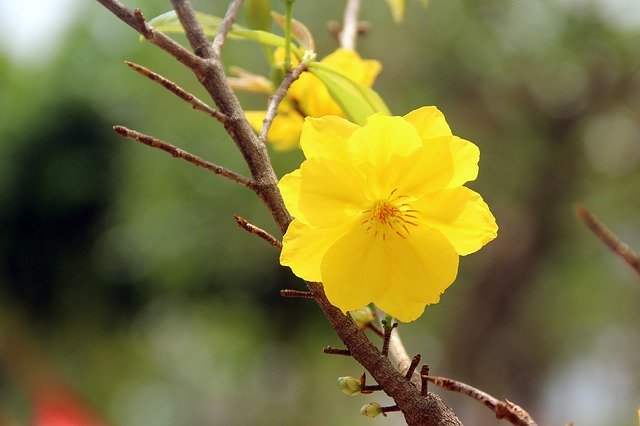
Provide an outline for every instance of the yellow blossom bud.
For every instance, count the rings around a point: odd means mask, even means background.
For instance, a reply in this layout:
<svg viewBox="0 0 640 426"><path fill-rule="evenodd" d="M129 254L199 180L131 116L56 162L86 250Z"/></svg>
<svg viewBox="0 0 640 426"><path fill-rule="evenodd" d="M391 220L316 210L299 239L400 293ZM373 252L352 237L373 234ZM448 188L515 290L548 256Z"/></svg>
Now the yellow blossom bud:
<svg viewBox="0 0 640 426"><path fill-rule="evenodd" d="M340 389L344 394L352 396L360 394L361 390L361 385L360 380L350 376L346 376L344 377L338 377L338 381Z"/></svg>
<svg viewBox="0 0 640 426"><path fill-rule="evenodd" d="M362 415L368 417L373 418L377 416L382 413L382 408L380 404L375 402L373 403L369 403L363 406L360 411Z"/></svg>

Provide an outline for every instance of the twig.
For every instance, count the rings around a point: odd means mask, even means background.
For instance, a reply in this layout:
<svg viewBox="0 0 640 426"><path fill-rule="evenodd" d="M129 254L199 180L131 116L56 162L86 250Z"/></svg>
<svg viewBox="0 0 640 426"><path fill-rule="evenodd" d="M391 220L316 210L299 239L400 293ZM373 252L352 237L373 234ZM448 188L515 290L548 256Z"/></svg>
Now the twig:
<svg viewBox="0 0 640 426"><path fill-rule="evenodd" d="M327 347L323 348L323 352L326 354L338 355L347 356L351 356L351 353L349 349L342 349L329 346L325 346Z"/></svg>
<svg viewBox="0 0 640 426"><path fill-rule="evenodd" d="M226 116L208 105L192 94L183 89L175 83L143 66L129 61L125 61L126 64L137 72L155 82L156 82L182 99L191 105L195 109L205 113L223 124L226 122L227 118Z"/></svg>
<svg viewBox="0 0 640 426"><path fill-rule="evenodd" d="M255 235L261 238L280 251L282 248L282 243L266 231L250 223L245 219L234 214L234 218L237 225L250 233Z"/></svg>
<svg viewBox="0 0 640 426"><path fill-rule="evenodd" d="M381 337L384 337L384 334L382 330L376 326L371 323L368 323L366 327L371 330L376 334Z"/></svg>
<svg viewBox="0 0 640 426"><path fill-rule="evenodd" d="M213 59L213 50L211 44L207 38L197 18L194 10L190 2L186 0L171 0L172 4L180 22L185 32L185 34L196 55L204 59Z"/></svg>
<svg viewBox="0 0 640 426"><path fill-rule="evenodd" d="M636 273L640 274L640 256L627 245L620 240L616 235L605 226L603 222L586 208L578 205L575 209L578 218L583 221L590 230L611 250L618 255L636 271Z"/></svg>
<svg viewBox="0 0 640 426"><path fill-rule="evenodd" d="M341 34L340 35L340 44L343 49L355 50L357 34L358 34L358 16L361 4L361 0L347 0L347 4L344 15L344 21Z"/></svg>
<svg viewBox="0 0 640 426"><path fill-rule="evenodd" d="M292 83L299 78L299 77L307 68L305 62L301 62L291 71L293 72L287 74L274 94L270 98L265 118L258 138L259 142L264 145L271 125L274 119L277 114L277 110L279 105L283 99Z"/></svg>
<svg viewBox="0 0 640 426"><path fill-rule="evenodd" d="M393 329L397 327L399 323L395 322L391 324L385 324L384 327L384 336L383 345L381 350L381 354L385 357L387 357L389 352L389 344L391 336Z"/></svg>
<svg viewBox="0 0 640 426"><path fill-rule="evenodd" d="M437 386L444 389L466 395L476 400L486 406L493 411L498 419L505 419L515 425L526 426L536 425L536 423L527 412L517 405L507 400L502 401L492 396L469 385L449 378L430 376L424 376L425 379L433 383Z"/></svg>
<svg viewBox="0 0 640 426"><path fill-rule="evenodd" d="M421 359L421 355L420 354L416 354L413 358L410 365L405 374L405 378L410 381Z"/></svg>
<svg viewBox="0 0 640 426"><path fill-rule="evenodd" d="M166 52L191 69L197 69L202 67L202 61L188 50L164 34L147 25L139 9L131 10L116 0L96 0L121 20L142 35L146 39Z"/></svg>
<svg viewBox="0 0 640 426"><path fill-rule="evenodd" d="M229 6L225 16L222 23L219 27L217 32L214 38L213 45L213 54L216 59L220 58L221 52L228 34L233 24L241 6L244 0L234 0Z"/></svg>
<svg viewBox="0 0 640 426"><path fill-rule="evenodd" d="M389 342L389 353L393 359L394 359L399 371L404 374L407 371L408 367L411 363L411 359L402 342L399 331L397 329L396 332L391 334ZM411 381L419 389L421 389L421 381L415 374ZM386 314L376 306L375 310L377 318L385 318ZM384 337L383 333L382 337Z"/></svg>
<svg viewBox="0 0 640 426"><path fill-rule="evenodd" d="M423 396L427 396L428 394L428 381L427 377L429 376L429 367L426 363L421 368L420 374L421 380L421 395Z"/></svg>
<svg viewBox="0 0 640 426"><path fill-rule="evenodd" d="M370 394L377 391L381 391L383 387L379 384L371 385L367 385L366 382L366 373L365 371L360 378L361 392L363 394Z"/></svg>
<svg viewBox="0 0 640 426"><path fill-rule="evenodd" d="M280 294L282 297L301 298L313 299L314 298L312 293L308 291L303 291L291 289L282 289L284 290L280 290Z"/></svg>
<svg viewBox="0 0 640 426"><path fill-rule="evenodd" d="M112 128L120 135L140 142L151 147L160 149L170 154L174 157L180 158L196 166L210 171L215 174L220 175L232 181L251 189L255 191L255 183L251 180L228 169L210 162L154 137L146 135L122 126L117 125Z"/></svg>
<svg viewBox="0 0 640 426"><path fill-rule="evenodd" d="M225 128L236 144L248 166L257 188L257 194L269 210L281 231L285 232L289 224L293 219L286 208L277 186L278 181L269 158L265 145L258 142L257 138L246 118L237 97L228 83L220 58L215 57L212 45L207 39L189 0L171 0L174 7L191 45L195 52L205 60L202 68L192 68L198 79L213 99L221 113L225 114L229 119L225 124Z"/></svg>
<svg viewBox="0 0 640 426"><path fill-rule="evenodd" d="M389 406L381 407L381 412L386 418L386 413L392 412L396 412L401 411L399 407L396 405L392 405L394 406Z"/></svg>

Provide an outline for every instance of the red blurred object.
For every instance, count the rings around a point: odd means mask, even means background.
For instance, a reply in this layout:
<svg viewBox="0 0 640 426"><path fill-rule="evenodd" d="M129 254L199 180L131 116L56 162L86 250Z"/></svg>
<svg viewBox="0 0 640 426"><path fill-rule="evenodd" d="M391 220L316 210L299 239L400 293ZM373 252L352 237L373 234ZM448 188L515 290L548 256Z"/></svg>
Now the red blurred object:
<svg viewBox="0 0 640 426"><path fill-rule="evenodd" d="M33 426L104 426L107 424L100 420L74 395L69 390L62 388L53 388L40 391L36 391L32 396L34 412Z"/></svg>

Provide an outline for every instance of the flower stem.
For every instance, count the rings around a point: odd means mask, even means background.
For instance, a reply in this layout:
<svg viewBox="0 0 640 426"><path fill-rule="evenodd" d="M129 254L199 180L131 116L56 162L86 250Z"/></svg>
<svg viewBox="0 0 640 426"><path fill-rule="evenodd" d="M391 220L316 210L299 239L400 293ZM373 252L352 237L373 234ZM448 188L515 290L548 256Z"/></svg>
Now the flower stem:
<svg viewBox="0 0 640 426"><path fill-rule="evenodd" d="M292 11L292 7L294 0L285 0L285 50L284 69L285 73L290 72L292 64L291 63L291 27Z"/></svg>

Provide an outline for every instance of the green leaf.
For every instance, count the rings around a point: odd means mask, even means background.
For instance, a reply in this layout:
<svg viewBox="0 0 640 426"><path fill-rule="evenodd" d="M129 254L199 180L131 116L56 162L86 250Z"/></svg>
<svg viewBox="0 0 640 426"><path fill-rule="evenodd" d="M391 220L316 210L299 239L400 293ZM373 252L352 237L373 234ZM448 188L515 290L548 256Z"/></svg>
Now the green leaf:
<svg viewBox="0 0 640 426"><path fill-rule="evenodd" d="M228 38L254 41L266 45L278 47L284 47L286 41L283 37L261 30L252 30L234 23L228 35ZM170 11L151 19L148 23L160 31L167 33L184 33L183 29L175 12L176 11ZM213 37L216 33L223 20L221 18L198 12L196 12L196 16L203 28L206 35Z"/></svg>
<svg viewBox="0 0 640 426"><path fill-rule="evenodd" d="M318 62L313 62L308 65L309 71L319 78L325 86L335 102L339 105L349 120L360 125L364 125L368 117L376 113L381 113L386 115L390 115L390 111L380 96L372 89L354 81L332 68Z"/></svg>
<svg viewBox="0 0 640 426"><path fill-rule="evenodd" d="M256 30L270 31L272 22L270 0L246 0L244 4L245 17L250 28Z"/></svg>

